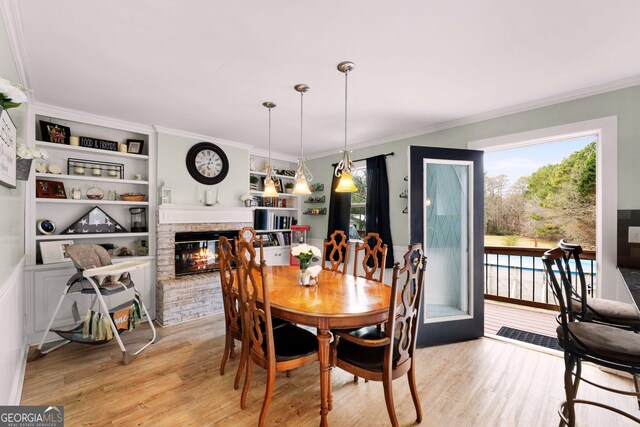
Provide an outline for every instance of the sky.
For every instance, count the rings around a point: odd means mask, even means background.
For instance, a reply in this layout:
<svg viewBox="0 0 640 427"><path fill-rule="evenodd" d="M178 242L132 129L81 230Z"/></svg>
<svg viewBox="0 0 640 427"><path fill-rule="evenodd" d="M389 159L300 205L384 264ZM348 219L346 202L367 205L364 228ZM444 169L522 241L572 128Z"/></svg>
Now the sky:
<svg viewBox="0 0 640 427"><path fill-rule="evenodd" d="M484 168L487 175L493 177L503 174L507 176L510 184L515 183L520 177L530 175L542 166L559 163L563 159L567 157L574 152L578 151L596 139L595 135L548 143L491 152L485 152L484 159Z"/></svg>

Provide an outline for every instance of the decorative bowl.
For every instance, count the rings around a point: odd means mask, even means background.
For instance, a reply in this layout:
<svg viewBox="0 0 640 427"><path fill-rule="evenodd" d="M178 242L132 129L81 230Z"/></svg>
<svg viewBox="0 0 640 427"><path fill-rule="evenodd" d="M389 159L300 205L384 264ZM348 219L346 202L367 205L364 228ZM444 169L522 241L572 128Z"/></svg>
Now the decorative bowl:
<svg viewBox="0 0 640 427"><path fill-rule="evenodd" d="M120 195L121 200L126 201L143 201L147 195L143 194L125 193L121 194Z"/></svg>

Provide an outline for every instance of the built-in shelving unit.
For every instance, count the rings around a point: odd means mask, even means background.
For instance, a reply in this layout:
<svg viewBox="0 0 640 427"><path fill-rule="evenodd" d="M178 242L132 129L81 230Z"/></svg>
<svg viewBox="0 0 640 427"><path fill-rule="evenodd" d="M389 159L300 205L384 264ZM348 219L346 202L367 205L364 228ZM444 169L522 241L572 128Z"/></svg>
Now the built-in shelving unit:
<svg viewBox="0 0 640 427"><path fill-rule="evenodd" d="M272 159L273 168L280 171L289 171L285 173L276 173L280 191L276 199L270 198L266 199L262 198L267 158L262 155L251 154L251 163L255 170L250 170L249 194L253 196L254 227L265 241L265 258L268 265L278 265L289 264L290 260L291 236L291 225L298 224L301 218L300 208L301 204L301 196L285 192L286 183L294 184L295 180L293 175L297 165L295 158L285 159Z"/></svg>
<svg viewBox="0 0 640 427"><path fill-rule="evenodd" d="M155 271L156 175L155 164L156 134L153 128L132 123L44 105L29 106L26 145L47 151L49 160L34 159L27 187L27 200L25 216L25 280L27 288L27 304L30 314L27 320L30 344L38 340L64 286L75 270L72 262L60 262L42 263L41 244L49 245L58 241L71 241L75 243L100 244L110 243L118 247L112 256L113 263L136 259L150 260L150 266L133 272L132 277L151 314L155 315ZM124 228L127 232L80 233L60 234L66 229L92 210L95 205ZM69 135L116 142L119 147L133 139L143 149L138 153L107 150L70 144ZM65 144L49 142L43 137L41 121L55 124L71 132L65 136ZM36 189L38 181L48 181L62 184L66 198L51 198ZM132 216L129 210L137 207L144 209L145 231L133 231ZM63 306L61 310L66 314L57 319L55 326L74 325L70 307ZM47 219L52 221L57 229L51 234L42 234L37 227L38 222ZM88 199L87 190L99 187L104 194L102 199ZM121 200L120 194L145 194L143 201ZM87 162L84 173L71 166L78 160ZM119 256L123 247L128 248L134 256ZM61 173L43 173L53 165L57 166ZM147 249L136 253L136 247L143 247L143 240ZM120 303L115 296L108 304L113 305ZM109 176L111 170L117 171L117 176Z"/></svg>

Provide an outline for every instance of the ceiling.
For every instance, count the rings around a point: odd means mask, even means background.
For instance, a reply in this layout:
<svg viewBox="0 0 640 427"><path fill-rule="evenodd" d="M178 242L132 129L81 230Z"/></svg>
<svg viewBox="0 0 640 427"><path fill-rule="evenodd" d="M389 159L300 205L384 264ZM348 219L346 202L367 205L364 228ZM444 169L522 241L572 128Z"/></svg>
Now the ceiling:
<svg viewBox="0 0 640 427"><path fill-rule="evenodd" d="M336 150L344 144L344 77L335 67L343 59L357 63L349 78L349 145L368 144L416 133L440 124L640 75L640 24L640 2L636 0L542 0L534 1L488 0L479 1L445 0L328 0L315 2L302 0L250 1L191 0L187 1L154 0L68 1L14 0L22 20L23 54L35 101L150 125L156 125L253 145L259 148L267 148L267 112L261 102L272 101L278 105L273 112L273 151L296 155L299 149L300 121L300 98L293 85L304 82L312 88L305 96L305 153L310 155Z"/></svg>

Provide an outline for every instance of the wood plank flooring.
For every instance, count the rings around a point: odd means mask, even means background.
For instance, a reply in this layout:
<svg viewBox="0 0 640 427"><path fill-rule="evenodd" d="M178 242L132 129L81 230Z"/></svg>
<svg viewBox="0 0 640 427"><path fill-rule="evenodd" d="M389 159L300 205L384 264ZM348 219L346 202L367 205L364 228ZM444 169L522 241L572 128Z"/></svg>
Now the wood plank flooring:
<svg viewBox="0 0 640 427"><path fill-rule="evenodd" d="M239 408L240 391L233 391L233 378L238 359L228 361L226 375L219 376L219 366L223 345L222 317L213 317L158 330L161 339L128 366L121 365L117 345L89 346L71 344L27 365L22 405L65 405L65 426L253 426L257 424L265 388L265 372L255 367L246 410ZM562 382L563 358L534 351L506 342L484 338L478 340L418 350L417 379L424 417L421 426L554 426L558 424L557 408L564 395ZM317 426L319 422L319 376L317 363L294 371L289 379L279 374L267 421L269 426ZM381 383L374 382L353 384L351 375L334 368L333 379L334 406L328 417L331 426L389 426ZM396 408L401 426L415 425L415 414L406 379L398 379L393 384ZM611 427L632 425L621 417L596 408L583 407L578 410L580 426L604 426ZM611 403L628 411L639 411L632 398L611 395L583 383L579 396ZM587 377L632 390L632 382L587 366ZM145 341L137 337L147 331L136 330L133 334L125 333L127 343L138 344Z"/></svg>

